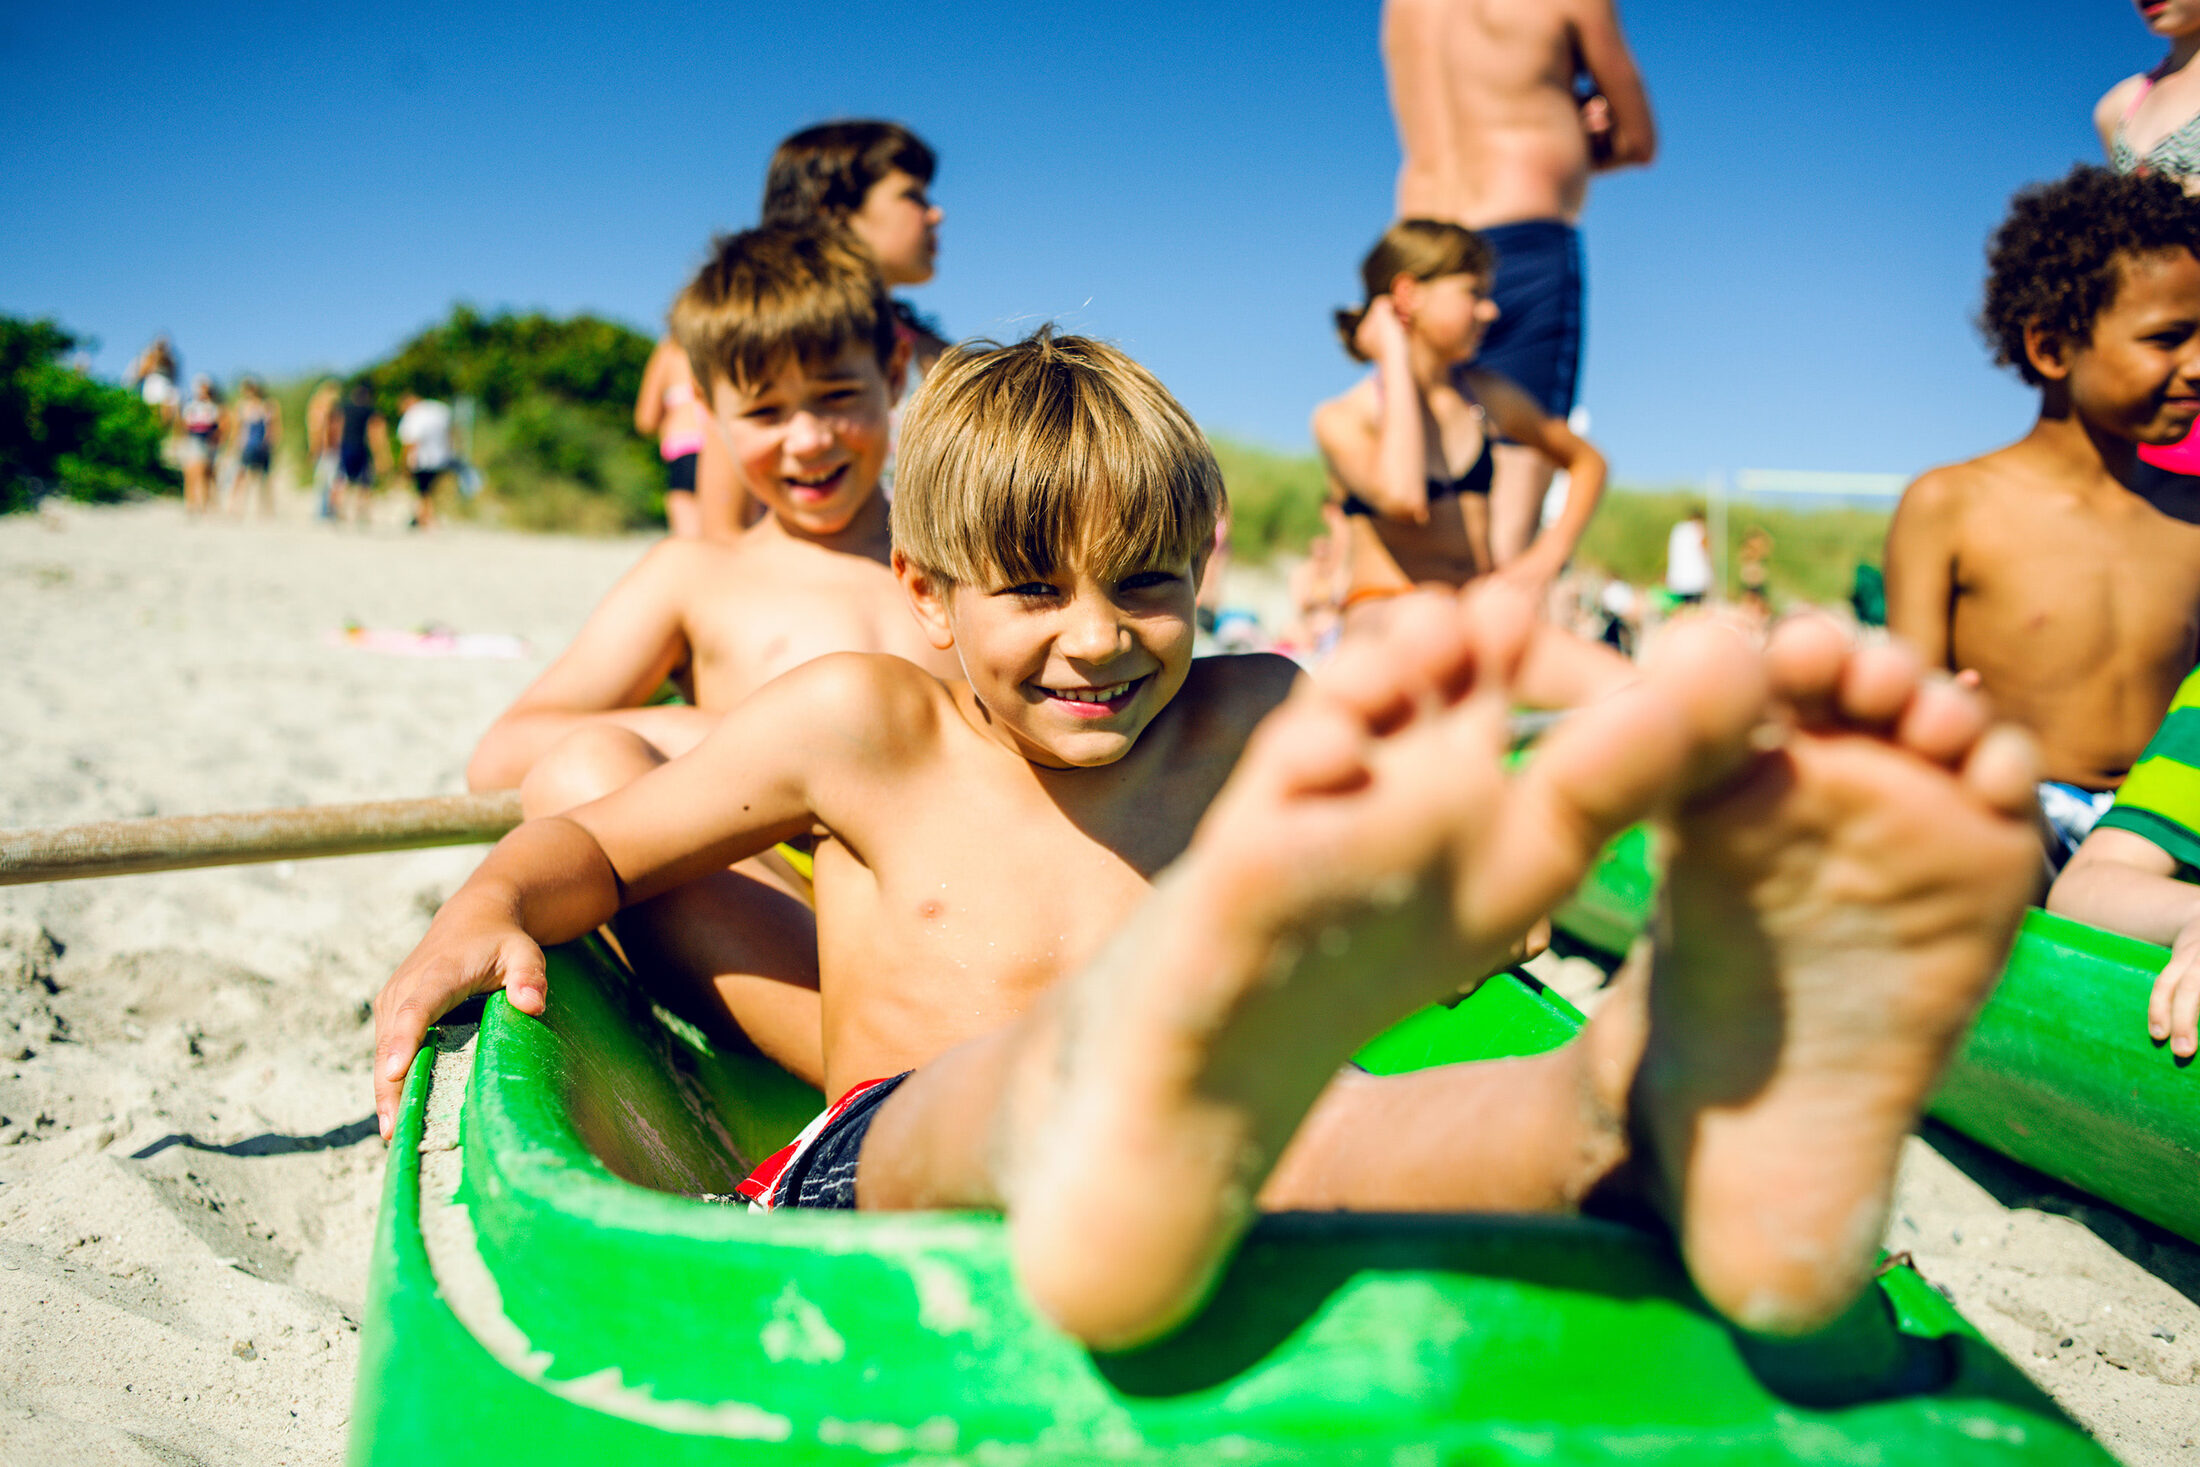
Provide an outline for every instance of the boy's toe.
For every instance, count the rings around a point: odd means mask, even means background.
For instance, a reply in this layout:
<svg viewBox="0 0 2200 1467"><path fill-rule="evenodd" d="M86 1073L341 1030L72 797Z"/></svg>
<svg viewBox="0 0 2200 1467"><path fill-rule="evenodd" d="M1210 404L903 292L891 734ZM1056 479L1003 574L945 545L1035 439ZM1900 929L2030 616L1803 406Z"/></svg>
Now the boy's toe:
<svg viewBox="0 0 2200 1467"><path fill-rule="evenodd" d="M1992 722L1981 699L1947 680L1925 680L1898 719L1893 733L1898 742L1917 755L1952 769L1958 768Z"/></svg>
<svg viewBox="0 0 2200 1467"><path fill-rule="evenodd" d="M1917 693L1923 670L1916 656L1903 646L1890 644L1856 649L1848 658L1837 685L1836 716L1849 725L1889 730Z"/></svg>
<svg viewBox="0 0 2200 1467"><path fill-rule="evenodd" d="M1836 689L1853 647L1853 640L1840 624L1825 615L1805 614L1789 618L1774 630L1765 651L1765 664L1773 695L1793 708L1805 723L1820 723L1830 715Z"/></svg>
<svg viewBox="0 0 2200 1467"><path fill-rule="evenodd" d="M2036 791L2040 773L2038 749L2030 734L2012 725L1996 723L1973 744L1959 771L1963 783L1979 801L2011 818L2031 819L2036 811Z"/></svg>

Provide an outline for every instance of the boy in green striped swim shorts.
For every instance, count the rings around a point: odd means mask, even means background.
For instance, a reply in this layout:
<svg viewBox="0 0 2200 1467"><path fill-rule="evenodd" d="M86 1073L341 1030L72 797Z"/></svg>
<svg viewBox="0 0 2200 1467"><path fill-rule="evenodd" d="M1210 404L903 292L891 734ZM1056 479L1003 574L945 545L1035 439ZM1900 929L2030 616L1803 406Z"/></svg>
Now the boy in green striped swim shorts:
<svg viewBox="0 0 2200 1467"><path fill-rule="evenodd" d="M2200 671L2193 672L2179 687L2167 716L2116 795L2050 891L2046 905L2056 913L2172 948L2172 957L2159 976L2149 1001L2148 1030L2156 1043L2167 1042L2176 1057L2187 1060L2200 1051Z"/></svg>

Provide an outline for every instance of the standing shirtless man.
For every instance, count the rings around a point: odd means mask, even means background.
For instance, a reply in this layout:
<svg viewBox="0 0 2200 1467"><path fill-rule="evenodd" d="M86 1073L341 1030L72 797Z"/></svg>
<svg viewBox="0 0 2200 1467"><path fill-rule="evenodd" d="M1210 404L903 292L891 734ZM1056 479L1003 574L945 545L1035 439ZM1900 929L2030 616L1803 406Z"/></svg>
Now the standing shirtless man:
<svg viewBox="0 0 2200 1467"><path fill-rule="evenodd" d="M1508 376L1536 398L1547 415L1565 420L1574 404L1582 325L1583 270L1577 225L1591 173L1652 161L1657 140L1650 105L1611 0L1385 0L1381 40L1403 159L1398 182L1398 216L1452 221L1482 232L1499 257L1492 292L1500 312L1485 338L1475 365ZM1532 447L1499 442L1491 498L1492 550L1499 566L1517 557L1535 536L1554 466Z"/></svg>

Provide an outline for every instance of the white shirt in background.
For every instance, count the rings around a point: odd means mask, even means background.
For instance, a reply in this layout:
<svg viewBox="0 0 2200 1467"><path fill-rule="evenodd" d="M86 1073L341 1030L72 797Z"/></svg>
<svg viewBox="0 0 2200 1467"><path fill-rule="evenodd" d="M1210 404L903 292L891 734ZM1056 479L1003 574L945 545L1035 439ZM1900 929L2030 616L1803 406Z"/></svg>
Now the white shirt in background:
<svg viewBox="0 0 2200 1467"><path fill-rule="evenodd" d="M452 410L447 404L434 400L421 400L406 409L399 422L397 433L400 443L414 448L411 467L418 471L436 470L449 466L453 459L452 434Z"/></svg>
<svg viewBox="0 0 2200 1467"><path fill-rule="evenodd" d="M1676 595L1697 596L1709 593L1711 574L1706 527L1702 521L1691 519L1677 523L1669 533L1665 587Z"/></svg>

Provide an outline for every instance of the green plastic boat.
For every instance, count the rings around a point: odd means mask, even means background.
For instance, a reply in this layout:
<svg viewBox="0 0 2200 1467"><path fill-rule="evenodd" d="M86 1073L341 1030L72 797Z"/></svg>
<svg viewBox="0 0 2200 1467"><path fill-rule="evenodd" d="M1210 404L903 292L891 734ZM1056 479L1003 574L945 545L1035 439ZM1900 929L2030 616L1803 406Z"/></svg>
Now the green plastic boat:
<svg viewBox="0 0 2200 1467"><path fill-rule="evenodd" d="M1000 1221L973 1215L752 1214L718 1199L816 1110L818 1096L761 1062L713 1050L695 1031L651 1006L599 948L579 944L551 953L551 1007L536 1021L492 998L474 1025L445 1024L409 1080L396 1127L364 1321L351 1459L355 1464L732 1463L1389 1463L2105 1463L2109 1460L1907 1268L1889 1271L1860 1314L1865 1349L1745 1347L1697 1301L1659 1240L1610 1223L1443 1217L1292 1216L1256 1228L1200 1316L1158 1347L1096 1357L1034 1318L1011 1279ZM1508 977L1455 1007L1421 1013L1368 1049L1377 1069L1540 1049L1566 1039L1578 1017Z"/></svg>
<svg viewBox="0 0 2200 1467"><path fill-rule="evenodd" d="M2200 1243L2200 1075L2151 1041L2144 1022L2151 985L2170 955L2162 948L2035 909L2028 913L2004 975L1951 1069L1931 1113L1946 1125L2020 1163ZM1554 915L1554 927L1576 942L1606 955L1619 955L1646 926L1657 896L1647 834L1637 827L1612 845L1571 900Z"/></svg>

